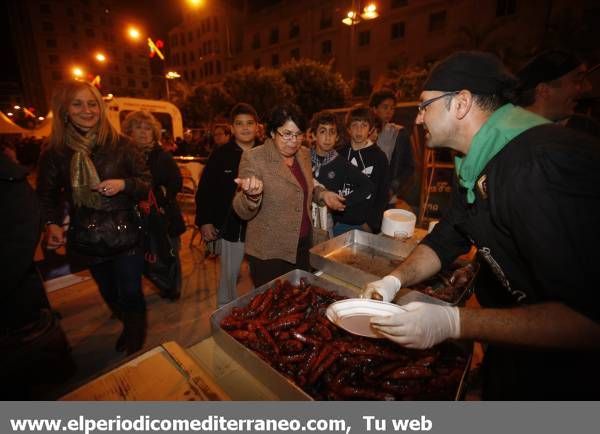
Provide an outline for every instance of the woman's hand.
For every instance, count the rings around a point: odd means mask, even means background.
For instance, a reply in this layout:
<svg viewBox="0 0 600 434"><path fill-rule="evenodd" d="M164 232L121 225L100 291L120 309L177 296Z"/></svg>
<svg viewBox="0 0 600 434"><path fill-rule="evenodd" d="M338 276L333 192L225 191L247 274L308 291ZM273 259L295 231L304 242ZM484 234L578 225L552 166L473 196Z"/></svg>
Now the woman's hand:
<svg viewBox="0 0 600 434"><path fill-rule="evenodd" d="M327 207L335 211L343 211L345 208L345 198L336 193L329 191L324 191L321 195L320 199L324 201Z"/></svg>
<svg viewBox="0 0 600 434"><path fill-rule="evenodd" d="M98 192L102 195L107 197L111 197L115 195L124 190L125 186L125 181L122 179L109 179L101 182L96 186L92 189Z"/></svg>
<svg viewBox="0 0 600 434"><path fill-rule="evenodd" d="M64 245L65 241L64 228L58 225L54 224L49 224L46 226L46 230L47 250L54 250Z"/></svg>
<svg viewBox="0 0 600 434"><path fill-rule="evenodd" d="M242 190L244 194L253 200L257 199L263 192L263 182L254 175L248 178L236 178L234 181Z"/></svg>

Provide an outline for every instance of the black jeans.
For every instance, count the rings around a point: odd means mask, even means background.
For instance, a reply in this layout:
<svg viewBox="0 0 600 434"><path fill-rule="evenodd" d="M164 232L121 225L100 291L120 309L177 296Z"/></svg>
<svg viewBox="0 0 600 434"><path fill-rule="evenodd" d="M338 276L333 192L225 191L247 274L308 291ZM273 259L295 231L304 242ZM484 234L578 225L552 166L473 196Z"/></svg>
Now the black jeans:
<svg viewBox="0 0 600 434"><path fill-rule="evenodd" d="M106 303L110 305L117 306L122 312L145 312L146 308L145 300L142 289L142 276L144 265L144 259L142 254L135 254L131 255L121 255L113 257L103 262L90 266L91 274L98 285L101 294Z"/></svg>
<svg viewBox="0 0 600 434"><path fill-rule="evenodd" d="M310 269L309 257L310 241L310 236L306 237L300 238L298 243L296 263L291 263L281 259L262 259L249 255L247 256L250 268L251 276L255 287L261 286L282 275L295 269L299 269L309 271Z"/></svg>

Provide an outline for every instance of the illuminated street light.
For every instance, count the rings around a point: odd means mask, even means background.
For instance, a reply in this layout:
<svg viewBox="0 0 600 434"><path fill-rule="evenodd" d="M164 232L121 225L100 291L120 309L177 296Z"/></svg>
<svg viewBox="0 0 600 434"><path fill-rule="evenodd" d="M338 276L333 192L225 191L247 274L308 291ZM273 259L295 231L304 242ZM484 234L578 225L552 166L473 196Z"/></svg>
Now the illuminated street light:
<svg viewBox="0 0 600 434"><path fill-rule="evenodd" d="M180 78L181 76L180 74L174 71L168 71L165 76L168 79L173 79Z"/></svg>
<svg viewBox="0 0 600 434"><path fill-rule="evenodd" d="M127 31L128 35L131 39L137 40L140 39L141 35L140 31L135 27L134 26L130 26Z"/></svg>
<svg viewBox="0 0 600 434"><path fill-rule="evenodd" d="M346 18L345 18L341 21L346 25L351 26L354 24L358 23L360 20L358 20L357 16L357 12L353 11L349 11L347 14Z"/></svg>
<svg viewBox="0 0 600 434"><path fill-rule="evenodd" d="M375 4L371 3L364 8L361 17L366 20L377 18L379 15L377 11L377 8Z"/></svg>
<svg viewBox="0 0 600 434"><path fill-rule="evenodd" d="M77 78L82 78L84 75L84 71L79 67L73 67L71 71L74 77Z"/></svg>
<svg viewBox="0 0 600 434"><path fill-rule="evenodd" d="M45 118L46 117L40 116L38 118L39 121L43 121Z"/></svg>
<svg viewBox="0 0 600 434"><path fill-rule="evenodd" d="M19 110L22 108L18 105L15 105L14 108L15 110Z"/></svg>
<svg viewBox="0 0 600 434"><path fill-rule="evenodd" d="M192 7L196 8L204 5L204 0L187 0L187 3Z"/></svg>
<svg viewBox="0 0 600 434"><path fill-rule="evenodd" d="M12 117L13 115L13 113L12 112L8 112L7 115L7 116Z"/></svg>
<svg viewBox="0 0 600 434"><path fill-rule="evenodd" d="M99 62L104 63L106 60L106 56L101 52L99 52L95 54L95 59Z"/></svg>

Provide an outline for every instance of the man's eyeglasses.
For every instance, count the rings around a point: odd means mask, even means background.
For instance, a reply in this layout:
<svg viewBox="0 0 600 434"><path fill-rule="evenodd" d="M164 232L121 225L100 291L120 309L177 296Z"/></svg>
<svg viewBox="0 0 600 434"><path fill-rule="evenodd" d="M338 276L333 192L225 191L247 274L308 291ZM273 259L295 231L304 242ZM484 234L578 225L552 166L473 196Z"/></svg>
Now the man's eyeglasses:
<svg viewBox="0 0 600 434"><path fill-rule="evenodd" d="M454 91L452 92L447 92L439 96L425 100L418 105L418 110L419 114L422 114L429 105L438 100L444 98L448 96L453 96L459 93L458 91Z"/></svg>
<svg viewBox="0 0 600 434"><path fill-rule="evenodd" d="M297 140L297 139L303 135L303 133L301 132L294 133L289 131L284 131L283 133L278 130L275 130L277 134L285 140L287 141L291 141L293 139Z"/></svg>

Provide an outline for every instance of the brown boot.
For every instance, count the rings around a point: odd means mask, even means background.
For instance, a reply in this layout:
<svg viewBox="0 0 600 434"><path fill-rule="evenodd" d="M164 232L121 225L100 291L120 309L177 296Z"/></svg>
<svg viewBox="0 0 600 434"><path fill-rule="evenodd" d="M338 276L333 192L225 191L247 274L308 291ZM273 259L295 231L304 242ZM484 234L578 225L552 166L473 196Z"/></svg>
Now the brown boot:
<svg viewBox="0 0 600 434"><path fill-rule="evenodd" d="M123 312L124 324L124 337L126 354L129 355L133 354L141 350L145 342L147 325L146 320L146 312Z"/></svg>

